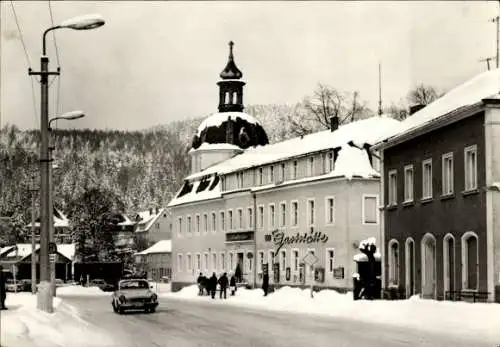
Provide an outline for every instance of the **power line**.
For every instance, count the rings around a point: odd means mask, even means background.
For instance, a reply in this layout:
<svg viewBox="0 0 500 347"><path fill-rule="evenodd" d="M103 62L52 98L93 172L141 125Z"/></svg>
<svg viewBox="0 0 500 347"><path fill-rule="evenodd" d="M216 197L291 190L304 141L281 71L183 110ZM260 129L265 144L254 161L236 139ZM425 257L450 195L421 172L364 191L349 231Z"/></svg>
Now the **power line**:
<svg viewBox="0 0 500 347"><path fill-rule="evenodd" d="M59 74L57 84L56 101L55 114L58 115L60 114L60 76ZM58 67L60 67L60 60L58 47L56 38L55 33L55 31L52 31L53 39ZM54 27L54 21L52 8L50 0L48 0L48 4L50 16L52 27ZM56 122L56 127L57 125L57 120Z"/></svg>
<svg viewBox="0 0 500 347"><path fill-rule="evenodd" d="M31 63L22 32L14 5L13 0L10 0L11 7L13 12L18 32L19 32L20 37L28 67L29 68L31 68ZM32 98L34 110L35 123L38 127L39 126L38 119L38 114L36 106L36 100L34 84L33 77L31 79Z"/></svg>

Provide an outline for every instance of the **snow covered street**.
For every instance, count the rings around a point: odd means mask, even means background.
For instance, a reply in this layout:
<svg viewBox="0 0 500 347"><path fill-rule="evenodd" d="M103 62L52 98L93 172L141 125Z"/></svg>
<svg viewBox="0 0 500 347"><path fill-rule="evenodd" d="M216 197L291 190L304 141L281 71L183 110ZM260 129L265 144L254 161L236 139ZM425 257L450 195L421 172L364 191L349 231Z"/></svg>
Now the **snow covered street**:
<svg viewBox="0 0 500 347"><path fill-rule="evenodd" d="M215 304L231 305L252 308L300 313L333 317L401 327L439 333L447 332L467 338L478 339L500 343L500 304L490 304L424 300L414 297L408 300L388 301L383 300L367 301L361 300L355 302L352 298L352 293L340 294L332 290L325 290L315 293L314 298L310 299L310 291L296 288L286 287L280 289L265 298L260 289L253 290L239 289L235 297L229 297L228 301L212 300L205 296L198 296L198 286L190 286L176 293L162 294L163 297L202 302L209 301Z"/></svg>
<svg viewBox="0 0 500 347"><path fill-rule="evenodd" d="M126 312L123 316L113 313L110 303L111 293L102 291L94 287L69 286L60 288L55 302L56 313L49 315L36 310L36 297L28 293L10 294L7 300L9 311L1 311L1 347L82 347L87 346L91 347L204 346L236 346L240 347L263 346L281 347L308 346L334 346L351 347L368 345L373 347L414 346L487 347L496 346L500 341L500 331L497 318L500 314L500 305L439 302L415 299L400 301L353 301L351 295L327 291L316 293L314 299L309 298L309 291L286 287L264 298L260 289L254 290L239 289L236 296L224 300L199 297L197 286L190 286L177 293L166 292L168 288L159 288L160 304L155 314Z"/></svg>

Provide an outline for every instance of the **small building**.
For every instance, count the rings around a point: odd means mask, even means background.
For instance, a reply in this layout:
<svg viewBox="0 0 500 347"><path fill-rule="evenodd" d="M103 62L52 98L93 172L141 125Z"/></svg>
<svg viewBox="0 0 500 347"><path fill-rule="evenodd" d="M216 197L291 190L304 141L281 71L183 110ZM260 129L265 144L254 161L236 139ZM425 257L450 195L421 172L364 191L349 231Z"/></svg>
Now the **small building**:
<svg viewBox="0 0 500 347"><path fill-rule="evenodd" d="M500 191L500 69L495 69L481 74L452 90L439 99L421 109L399 124L390 135L373 147L381 153L383 177L382 184L383 225L384 236L382 253L384 257L383 275L385 287L397 287L407 295L420 294L423 298L438 299L456 298L457 291L461 297L476 295L493 302L496 291L496 300L500 302Z"/></svg>
<svg viewBox="0 0 500 347"><path fill-rule="evenodd" d="M143 251L135 254L136 262L137 267L147 273L147 278L155 281L159 281L165 277L170 280L172 275L172 245L171 240L161 240L154 244L154 245Z"/></svg>
<svg viewBox="0 0 500 347"><path fill-rule="evenodd" d="M0 265L9 270L13 273L15 270L17 279L31 279L31 268L32 244L17 244L11 246L5 247L0 250ZM56 264L55 268L56 270L56 279L67 281L72 279L73 265L75 250L75 244L62 244L57 245ZM37 280L39 279L40 269L39 259L40 245L36 243L35 251L37 274Z"/></svg>
<svg viewBox="0 0 500 347"><path fill-rule="evenodd" d="M151 208L148 210L137 213L134 219L136 223L135 236L138 238L143 240L145 244L151 245L156 242L163 240L171 240L172 225L170 221L170 213L164 208L158 208Z"/></svg>
<svg viewBox="0 0 500 347"><path fill-rule="evenodd" d="M56 243L72 243L72 238L70 230L70 224L69 220L63 213L63 212L54 207L53 211L54 229L54 239ZM36 242L40 242L40 216L35 221L35 238ZM31 235L31 228L32 222L25 226L27 230L27 235Z"/></svg>
<svg viewBox="0 0 500 347"><path fill-rule="evenodd" d="M371 237L379 238L379 177L377 156L369 151L370 146L399 121L384 116L371 118L339 126L339 120L333 116L330 129L269 145L267 135L257 119L243 112L243 89L242 72L235 66L231 42L229 59L219 82L219 112L209 116L199 125L190 150L192 171L168 206L172 212L173 271L172 290L194 283L200 271L205 274L231 272L241 269L243 280L254 286L261 284L264 272L268 271L271 285L303 286L312 280L317 287L345 290L352 288L353 259L361 240ZM312 266L305 266L306 258L317 262Z"/></svg>

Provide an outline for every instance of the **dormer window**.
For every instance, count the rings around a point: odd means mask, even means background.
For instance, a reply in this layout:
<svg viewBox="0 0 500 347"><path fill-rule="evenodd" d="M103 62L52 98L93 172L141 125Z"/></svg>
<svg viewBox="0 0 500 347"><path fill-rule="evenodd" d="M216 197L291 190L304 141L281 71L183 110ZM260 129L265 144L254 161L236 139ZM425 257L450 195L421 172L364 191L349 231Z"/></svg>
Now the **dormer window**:
<svg viewBox="0 0 500 347"><path fill-rule="evenodd" d="M263 183L263 168L259 168L259 185L262 185Z"/></svg>
<svg viewBox="0 0 500 347"><path fill-rule="evenodd" d="M281 163L280 181L282 181L283 183L285 176L285 163Z"/></svg>
<svg viewBox="0 0 500 347"><path fill-rule="evenodd" d="M270 166L269 171L270 169L269 176L269 183L273 183L274 181L274 166Z"/></svg>
<svg viewBox="0 0 500 347"><path fill-rule="evenodd" d="M334 155L333 151L329 151L327 157L327 172L330 172L334 170Z"/></svg>

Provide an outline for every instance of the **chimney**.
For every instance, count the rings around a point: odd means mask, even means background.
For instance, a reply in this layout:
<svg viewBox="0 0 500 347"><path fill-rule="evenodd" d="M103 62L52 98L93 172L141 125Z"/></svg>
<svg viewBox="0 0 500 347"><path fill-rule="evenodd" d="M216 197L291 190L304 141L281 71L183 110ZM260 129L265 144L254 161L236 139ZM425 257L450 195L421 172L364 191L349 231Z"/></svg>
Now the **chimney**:
<svg viewBox="0 0 500 347"><path fill-rule="evenodd" d="M337 116L333 116L331 117L330 118L330 128L331 132L332 132L338 129L339 125L339 118Z"/></svg>
<svg viewBox="0 0 500 347"><path fill-rule="evenodd" d="M418 104L410 106L409 113L409 115L412 115L420 110L426 106L426 105L421 104Z"/></svg>
<svg viewBox="0 0 500 347"><path fill-rule="evenodd" d="M152 215L153 213L153 209L151 208L149 208L149 215Z"/></svg>

